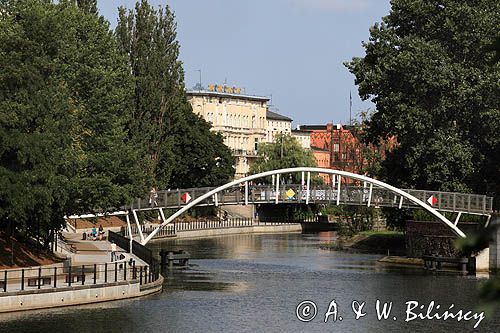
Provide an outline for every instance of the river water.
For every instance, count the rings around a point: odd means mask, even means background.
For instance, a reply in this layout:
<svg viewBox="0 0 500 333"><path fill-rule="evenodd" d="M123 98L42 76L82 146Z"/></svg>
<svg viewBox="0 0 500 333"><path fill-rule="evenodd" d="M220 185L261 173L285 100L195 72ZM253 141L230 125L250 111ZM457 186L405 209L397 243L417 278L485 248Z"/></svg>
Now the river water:
<svg viewBox="0 0 500 333"><path fill-rule="evenodd" d="M416 301L425 306L424 314L431 300L441 307L437 312L441 313L453 304L452 313L460 309L476 311L479 304L478 289L485 279L467 276L427 274L420 269L389 268L375 261L381 256L321 250L318 244L334 240L336 234L329 232L312 234L233 235L207 239L167 241L151 245L153 249L184 249L189 251L193 258L188 269L176 270L169 274L162 293L144 298L85 306L0 315L0 332L326 332L500 332L500 317L498 313L482 321L476 330L472 329L477 319L468 321L416 319L405 323L407 302ZM307 323L297 319L297 305L306 300L314 302L317 308L316 317ZM377 299L384 303L392 302L392 310L387 320L377 320L375 303ZM366 303L360 311L367 314L357 320L351 306L354 301ZM312 318L314 306L308 308L300 307L299 314L303 320ZM325 315L333 299L336 305L337 317L333 314L324 322ZM409 312L419 313L416 309Z"/></svg>

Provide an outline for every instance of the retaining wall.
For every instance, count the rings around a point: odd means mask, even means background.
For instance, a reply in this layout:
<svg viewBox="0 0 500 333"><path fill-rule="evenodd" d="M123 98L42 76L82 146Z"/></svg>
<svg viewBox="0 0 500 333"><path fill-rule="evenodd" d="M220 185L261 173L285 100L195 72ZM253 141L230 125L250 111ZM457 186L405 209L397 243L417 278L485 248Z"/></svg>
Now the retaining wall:
<svg viewBox="0 0 500 333"><path fill-rule="evenodd" d="M420 221L407 221L406 226L405 238L406 248L406 253L408 257L415 257L419 258L425 255L430 255L432 254L447 257L455 257L460 255L453 244L456 237L449 227L440 222ZM467 234L481 227L476 223L460 223L458 227Z"/></svg>
<svg viewBox="0 0 500 333"><path fill-rule="evenodd" d="M18 311L58 307L88 304L132 298L143 296L161 291L163 280L162 276L158 280L147 285L140 285L139 281L128 281L113 283L109 283L105 285L97 285L79 286L51 289L45 289L5 293L0 296L0 313Z"/></svg>

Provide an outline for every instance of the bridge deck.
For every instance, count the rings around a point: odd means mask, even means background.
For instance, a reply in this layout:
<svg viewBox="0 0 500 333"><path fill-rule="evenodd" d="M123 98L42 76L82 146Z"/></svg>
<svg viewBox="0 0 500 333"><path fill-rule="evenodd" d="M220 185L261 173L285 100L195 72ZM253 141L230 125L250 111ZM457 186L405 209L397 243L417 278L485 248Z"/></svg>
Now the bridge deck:
<svg viewBox="0 0 500 333"><path fill-rule="evenodd" d="M385 207L418 208L421 207L405 199L401 201L401 197L388 190L373 186L371 197L369 186L342 185L338 199L338 189L328 186L312 186L310 192L309 203L318 203L322 204L335 203L350 205ZM438 201L432 206L438 210L445 211L487 215L493 211L493 198L483 195L419 190L405 189L404 191L425 202L432 194ZM285 184L280 186L277 194L274 186L262 185L249 185L247 202L251 204L276 203L276 196L278 196L277 203L305 203L307 192L303 186L296 184ZM148 197L136 200L128 206L121 207L125 209L144 210L157 207L168 208L179 208L186 205L182 197L187 193L193 200L214 189L214 187L198 188L158 191L155 199ZM243 186L234 186L199 203L197 206L230 205L245 204L245 190Z"/></svg>

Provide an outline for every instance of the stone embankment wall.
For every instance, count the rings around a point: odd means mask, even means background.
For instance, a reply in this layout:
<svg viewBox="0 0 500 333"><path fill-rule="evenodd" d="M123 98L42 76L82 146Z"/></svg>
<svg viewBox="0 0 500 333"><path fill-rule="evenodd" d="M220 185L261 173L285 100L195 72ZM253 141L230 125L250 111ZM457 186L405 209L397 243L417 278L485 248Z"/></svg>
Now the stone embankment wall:
<svg viewBox="0 0 500 333"><path fill-rule="evenodd" d="M456 257L460 255L454 246L453 243L456 237L450 229L442 223L438 222L420 221L407 221L406 226L405 238L406 244L406 253L408 257L414 257L419 258L425 255L430 255L432 254L447 257ZM459 226L466 234L474 231L481 227L476 223L460 223Z"/></svg>

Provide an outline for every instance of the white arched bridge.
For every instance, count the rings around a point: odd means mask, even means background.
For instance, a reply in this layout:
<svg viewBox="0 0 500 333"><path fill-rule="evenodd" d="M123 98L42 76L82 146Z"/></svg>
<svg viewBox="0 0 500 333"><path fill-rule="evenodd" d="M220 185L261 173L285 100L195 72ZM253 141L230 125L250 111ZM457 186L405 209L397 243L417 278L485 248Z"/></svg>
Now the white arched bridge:
<svg viewBox="0 0 500 333"><path fill-rule="evenodd" d="M297 167L264 172L239 179L215 188L198 188L156 191L151 192L147 197L137 199L129 205L122 207L121 211L112 213L107 215L125 215L127 220L130 238L132 238L130 214L138 228L140 240L143 245L149 242L159 231L191 208L197 206L209 206L272 203L318 203L323 204L330 203L348 205L355 205L423 209L434 216L448 227L459 237L466 237L465 233L459 228L458 222L462 214L471 214L487 216L486 227L492 212L493 198L482 195L418 190L400 189L378 180L365 176L344 171L310 167ZM136 212L158 210L162 221L159 226L146 236L141 232L140 224ZM332 175L332 184L324 185L311 185L311 174L325 174ZM284 184L280 179L287 181L290 174L301 174L301 184ZM258 180L267 177L273 177L273 185L255 185ZM440 212L457 212L454 222L449 220ZM166 218L163 209L178 209L175 213ZM69 216L72 218L89 216Z"/></svg>

